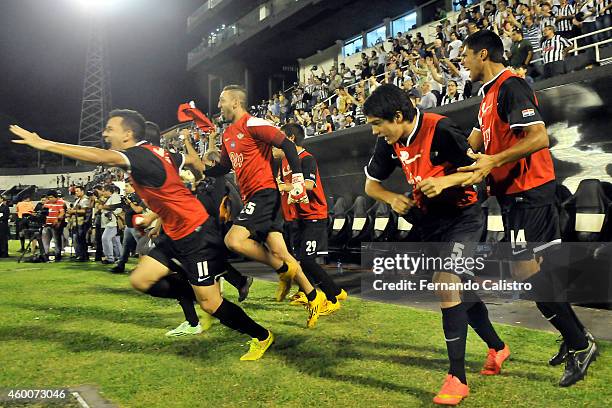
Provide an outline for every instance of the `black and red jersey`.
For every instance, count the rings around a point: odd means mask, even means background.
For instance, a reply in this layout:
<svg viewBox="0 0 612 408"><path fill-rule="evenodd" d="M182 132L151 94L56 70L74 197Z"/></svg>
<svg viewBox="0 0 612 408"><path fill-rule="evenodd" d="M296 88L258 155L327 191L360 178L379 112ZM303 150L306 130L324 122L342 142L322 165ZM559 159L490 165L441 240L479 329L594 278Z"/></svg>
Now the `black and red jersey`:
<svg viewBox="0 0 612 408"><path fill-rule="evenodd" d="M327 203L321 179L315 158L307 150L302 150L298 155L305 180L311 180L314 184L313 190L307 191L309 203L298 203L290 205L296 209L296 215L298 219L312 220L327 219L328 215L328 210ZM281 168L283 182L291 183L292 173L286 158L283 158Z"/></svg>
<svg viewBox="0 0 612 408"><path fill-rule="evenodd" d="M283 218L286 222L290 222L295 220L298 218L296 206L288 203L289 192L285 191L280 191L281 201L281 209ZM289 166L286 160L284 158L282 161L282 166L278 170L278 177L285 183L292 183L292 171Z"/></svg>
<svg viewBox="0 0 612 408"><path fill-rule="evenodd" d="M163 224L164 233L173 240L178 240L188 235L205 222L209 216L202 204L184 185L179 175L179 171L182 165L183 157L177 158L162 148L148 144L141 144L121 152L127 160L131 183L138 195L152 211L158 214ZM181 164L177 164L176 160L182 160Z"/></svg>
<svg viewBox="0 0 612 408"><path fill-rule="evenodd" d="M540 114L537 100L533 91L525 81L506 69L482 87L480 91L484 96L479 108L478 119L479 125L477 129L482 132L485 154L493 155L510 148L521 140L525 135L524 128L531 125L544 123ZM547 147L517 161L492 169L488 179L491 189L491 194L496 195L514 194L530 190L543 185L555 179L554 169L551 154Z"/></svg>
<svg viewBox="0 0 612 408"><path fill-rule="evenodd" d="M365 168L366 176L371 179L380 182L388 178L396 167L401 167L408 182L413 187L413 198L419 207L426 213L430 210L439 211L449 210L449 205L458 208L469 206L477 202L477 195L473 187L463 187L457 186L446 189L439 195L430 199L425 196L421 191L416 189L419 182L431 177L440 177L454 173L458 167L470 165L473 161L466 155L469 148L466 136L449 118L432 113L424 113L417 109L416 124L411 134L403 141L390 145L381 137L377 138L374 153L368 164Z"/></svg>
<svg viewBox="0 0 612 408"><path fill-rule="evenodd" d="M246 203L251 196L257 191L268 188L277 188L272 167L272 145L279 147L285 138L284 133L267 121L245 114L236 122L230 125L224 132L222 140L221 164L227 167L231 167L235 171L242 199Z"/></svg>

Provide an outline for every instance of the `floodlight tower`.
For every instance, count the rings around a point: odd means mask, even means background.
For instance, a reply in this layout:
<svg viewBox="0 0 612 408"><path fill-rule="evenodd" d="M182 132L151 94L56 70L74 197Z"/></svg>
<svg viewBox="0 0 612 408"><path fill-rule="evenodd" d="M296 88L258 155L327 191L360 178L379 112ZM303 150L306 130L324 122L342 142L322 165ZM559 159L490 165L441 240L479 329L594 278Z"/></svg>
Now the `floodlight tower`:
<svg viewBox="0 0 612 408"><path fill-rule="evenodd" d="M88 43L80 120L78 145L102 147L103 143L102 133L107 116L111 106L111 94L109 62L103 15L102 10L93 7L88 10L90 24L89 25Z"/></svg>

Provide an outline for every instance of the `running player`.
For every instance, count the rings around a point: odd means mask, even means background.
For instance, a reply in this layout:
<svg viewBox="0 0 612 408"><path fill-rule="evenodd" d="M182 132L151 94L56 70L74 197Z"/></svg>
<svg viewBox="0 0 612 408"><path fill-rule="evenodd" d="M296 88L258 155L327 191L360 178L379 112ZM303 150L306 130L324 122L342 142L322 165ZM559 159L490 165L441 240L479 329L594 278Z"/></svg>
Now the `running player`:
<svg viewBox="0 0 612 408"><path fill-rule="evenodd" d="M306 190L308 195L308 203L286 204L292 207L295 213L296 223L294 230L294 242L296 258L300 261L301 267L312 284L319 286L326 296L326 302L321 315L327 315L332 313L340 308L339 300L345 300L347 296L346 292L338 287L327 273L316 261L316 256L327 254L327 239L328 207L317 165L316 159L301 146L305 138L303 127L298 124L285 124L281 129L288 139L295 143L304 177ZM274 149L274 154L282 159L280 171L283 177L279 190L292 191L292 172L283 151L279 149ZM292 298L292 304L307 304L306 296L301 292Z"/></svg>
<svg viewBox="0 0 612 408"><path fill-rule="evenodd" d="M130 276L131 285L139 291L158 297L177 298L194 293L202 309L218 319L226 326L252 337L249 350L240 360L256 360L262 357L273 341L273 334L250 318L240 307L222 297L216 278L224 271L224 259L218 255L223 253L223 242L214 222L201 204L182 183L174 163L181 163L180 167L193 164L189 157L173 154L145 142L145 120L138 112L127 110L116 110L111 112L103 135L105 140L110 146L111 150L59 143L44 139L36 134L14 125L9 130L19 137L14 143L29 145L35 149L63 155L77 160L96 164L120 167L128 171L134 189L152 211L158 215L163 224L162 241L146 256L141 257L136 268ZM169 273L169 263L174 257L181 263L187 275L189 284Z"/></svg>
<svg viewBox="0 0 612 408"><path fill-rule="evenodd" d="M217 176L227 173L232 169L235 171L244 206L225 237L225 243L230 250L274 268L279 275L279 285L276 296L276 301L281 301L287 296L293 279L306 294L308 301L308 312L307 327L314 327L325 301L323 294L315 290L304 274L299 264L289 252L282 236L283 224L280 212L280 196L272 169L272 145L282 149L293 171L292 184L294 189L289 195L289 199L296 202L307 200L303 178L295 145L278 129L265 120L253 117L247 113L247 95L245 90L239 86L231 85L225 87L220 96L219 105L224 119L233 122L223 133L221 159L220 164L204 173L210 176Z"/></svg>
<svg viewBox="0 0 612 408"><path fill-rule="evenodd" d="M505 232L510 239L512 247L521 247L512 268L513 275L528 279L537 287L551 286L550 278L554 278L554 271L545 270L546 256L537 250L561 243L559 217L555 201L556 181L547 132L535 95L528 83L503 66L503 45L501 39L494 33L488 30L481 30L465 39L462 65L469 69L472 82L481 81L485 82L478 92L483 96L478 115L478 126L473 129L469 137L469 143L474 151L479 152L484 146L484 154L469 154L477 163L457 170L471 176L462 185L471 185L486 179L492 194L496 196L502 207ZM595 359L597 352L596 344L567 302L536 301L536 305L547 320L561 333L563 340L559 352L548 362L552 365L566 363L559 385L564 387L569 386L584 378L591 362Z"/></svg>
<svg viewBox="0 0 612 408"><path fill-rule="evenodd" d="M420 210L419 225L423 242L448 243L448 253L439 255L444 258L452 254L462 257L470 256L470 247L480 239L483 227L483 214L473 187L459 187L469 176L454 172L456 168L474 162L467 155L469 147L464 134L449 118L431 113L424 113L414 107L407 94L395 85L385 84L377 88L364 103L364 113L377 139L373 155L365 168L366 177L365 192L371 197L389 204L398 214L406 214L415 207ZM443 327L450 367L441 389L434 399L434 403L446 405L456 405L469 394L465 370L465 354L468 323L488 345L489 351L481 374L488 375L500 374L502 364L510 354L510 350L498 336L489 319L486 306L475 292L451 291L439 294ZM382 186L381 182L389 177L397 166L401 168L413 190L412 198L391 191ZM459 275L451 271L440 271L433 274L433 282L459 283L466 275Z"/></svg>

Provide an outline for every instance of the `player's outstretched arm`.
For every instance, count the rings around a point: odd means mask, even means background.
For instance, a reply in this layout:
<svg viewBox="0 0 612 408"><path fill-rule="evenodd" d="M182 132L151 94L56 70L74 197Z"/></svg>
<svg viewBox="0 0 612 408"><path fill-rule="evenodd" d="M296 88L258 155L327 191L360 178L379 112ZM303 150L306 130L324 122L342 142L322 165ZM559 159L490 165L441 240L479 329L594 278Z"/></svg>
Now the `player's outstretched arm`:
<svg viewBox="0 0 612 408"><path fill-rule="evenodd" d="M120 153L111 150L61 143L41 138L38 134L26 130L16 125L12 125L8 128L12 133L19 137L19 139L12 140L13 143L26 145L38 150L45 151L65 156L80 161L101 165L113 166L127 168L128 164Z"/></svg>

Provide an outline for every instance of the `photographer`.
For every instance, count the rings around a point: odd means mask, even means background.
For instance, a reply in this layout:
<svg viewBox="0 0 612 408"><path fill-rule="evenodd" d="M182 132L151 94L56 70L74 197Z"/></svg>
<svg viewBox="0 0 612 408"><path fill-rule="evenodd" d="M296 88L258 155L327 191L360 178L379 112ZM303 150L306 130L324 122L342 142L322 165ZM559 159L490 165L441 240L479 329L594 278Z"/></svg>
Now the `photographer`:
<svg viewBox="0 0 612 408"><path fill-rule="evenodd" d="M101 212L101 226L103 229L101 240L104 257L102 261L103 264L110 264L114 263L115 259L120 257L122 252L121 243L118 235L118 216L122 213L121 204L121 199L117 191L117 187L113 185L105 185L102 190L102 198L105 199L104 204L100 204L98 208Z"/></svg>
<svg viewBox="0 0 612 408"><path fill-rule="evenodd" d="M48 257L50 250L51 237L53 239L55 246L55 261L57 262L61 261L63 246L62 239L63 235L65 212L65 203L59 196L58 192L51 190L47 194L47 199L44 208L48 209L45 225L42 231L42 239L45 255Z"/></svg>
<svg viewBox="0 0 612 408"><path fill-rule="evenodd" d="M125 273L125 265L129 258L130 253L135 251L137 246L138 241L141 237L133 225L133 217L134 215L143 213L145 207L139 196L135 193L134 189L130 183L126 181L125 188L125 196L121 198L121 203L125 216L125 228L123 234L121 258L119 260L116 266L111 269L112 273Z"/></svg>
<svg viewBox="0 0 612 408"><path fill-rule="evenodd" d="M90 224L90 201L86 194L83 186L76 186L74 189L74 194L76 198L72 208L67 213L71 220L72 231L71 232L73 239L75 250L75 260L81 262L88 262L88 249L86 237Z"/></svg>
<svg viewBox="0 0 612 408"><path fill-rule="evenodd" d="M33 213L34 209L34 205L31 201L31 196L25 196L22 201L18 202L16 206L17 218L16 226L17 232L21 245L21 252L25 252L25 248L24 219Z"/></svg>
<svg viewBox="0 0 612 408"><path fill-rule="evenodd" d="M10 214L8 204L4 196L0 195L0 258L8 258L9 256L8 248L9 234L9 227L8 223L9 215Z"/></svg>

